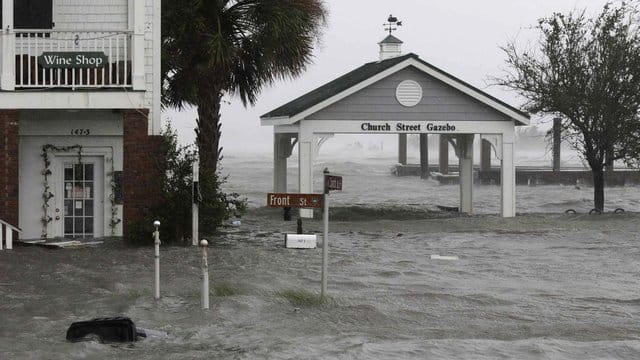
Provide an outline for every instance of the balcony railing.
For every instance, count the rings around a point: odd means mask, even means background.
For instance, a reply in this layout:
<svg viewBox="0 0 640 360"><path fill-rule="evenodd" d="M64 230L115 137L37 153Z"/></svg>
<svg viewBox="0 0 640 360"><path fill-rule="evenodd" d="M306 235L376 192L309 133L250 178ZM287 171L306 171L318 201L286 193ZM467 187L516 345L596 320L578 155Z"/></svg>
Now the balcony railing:
<svg viewBox="0 0 640 360"><path fill-rule="evenodd" d="M132 33L124 31L70 31L48 30L15 30L16 35L15 46L16 51L15 60L15 88L130 88L132 84L131 59L131 41ZM107 62L98 67L78 67L52 66L44 64L41 58L44 53L63 54L102 53Z"/></svg>

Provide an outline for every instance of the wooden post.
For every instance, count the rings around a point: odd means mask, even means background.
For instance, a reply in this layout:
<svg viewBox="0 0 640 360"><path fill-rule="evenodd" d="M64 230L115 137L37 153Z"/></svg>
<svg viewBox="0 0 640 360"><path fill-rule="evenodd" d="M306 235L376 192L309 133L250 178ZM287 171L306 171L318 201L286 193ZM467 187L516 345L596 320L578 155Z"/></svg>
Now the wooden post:
<svg viewBox="0 0 640 360"><path fill-rule="evenodd" d="M553 140L552 151L553 161L552 166L554 172L560 171L560 155L561 149L560 151L561 139L561 118L553 118L553 128L552 132Z"/></svg>
<svg viewBox="0 0 640 360"><path fill-rule="evenodd" d="M398 162L403 165L407 165L407 134L399 134L398 151Z"/></svg>
<svg viewBox="0 0 640 360"><path fill-rule="evenodd" d="M613 153L613 149L610 149L606 151L605 156L605 169L607 173L609 173L613 172L614 168L613 159L614 154Z"/></svg>
<svg viewBox="0 0 640 360"><path fill-rule="evenodd" d="M459 175L460 197L460 202L459 211L462 213L473 214L473 148L474 134L465 135L458 136L457 144L459 156Z"/></svg>
<svg viewBox="0 0 640 360"><path fill-rule="evenodd" d="M428 134L420 134L420 157L421 175L421 179L426 179L429 177L429 173L428 150Z"/></svg>
<svg viewBox="0 0 640 360"><path fill-rule="evenodd" d="M439 172L442 174L448 174L448 145L449 147L447 136L443 134L439 134Z"/></svg>
<svg viewBox="0 0 640 360"><path fill-rule="evenodd" d="M482 138L481 143L480 166L480 171L484 172L492 170L491 169L491 143L487 140Z"/></svg>

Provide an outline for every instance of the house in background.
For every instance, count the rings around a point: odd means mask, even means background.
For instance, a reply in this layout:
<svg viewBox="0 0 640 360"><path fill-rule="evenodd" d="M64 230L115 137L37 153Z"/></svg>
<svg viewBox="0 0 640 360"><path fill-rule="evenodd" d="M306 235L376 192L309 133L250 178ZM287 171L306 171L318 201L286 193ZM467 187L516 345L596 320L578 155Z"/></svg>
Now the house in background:
<svg viewBox="0 0 640 360"><path fill-rule="evenodd" d="M156 197L157 184L153 182L162 149L160 131L160 0L0 0L0 189L0 221L21 229L20 238L84 238L123 235L131 223L142 219Z"/></svg>

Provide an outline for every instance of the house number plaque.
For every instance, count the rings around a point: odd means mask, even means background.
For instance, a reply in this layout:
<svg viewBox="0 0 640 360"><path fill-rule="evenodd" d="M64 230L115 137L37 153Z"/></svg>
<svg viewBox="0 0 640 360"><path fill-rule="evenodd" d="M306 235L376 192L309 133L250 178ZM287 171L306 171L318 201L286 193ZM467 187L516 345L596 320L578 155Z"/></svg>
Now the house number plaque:
<svg viewBox="0 0 640 360"><path fill-rule="evenodd" d="M87 136L91 134L91 130L87 128L75 128L70 130L70 135L83 136Z"/></svg>

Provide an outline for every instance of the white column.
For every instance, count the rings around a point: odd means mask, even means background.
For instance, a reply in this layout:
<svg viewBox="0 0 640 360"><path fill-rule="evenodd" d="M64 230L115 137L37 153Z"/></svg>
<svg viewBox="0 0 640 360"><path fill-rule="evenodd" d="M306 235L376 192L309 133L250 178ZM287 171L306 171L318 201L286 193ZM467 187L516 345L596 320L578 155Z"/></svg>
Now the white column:
<svg viewBox="0 0 640 360"><path fill-rule="evenodd" d="M299 193L313 193L313 152L314 150L313 137L307 137L305 138L299 137L298 143L299 155ZM313 213L312 209L300 209L300 217L305 218L313 218Z"/></svg>
<svg viewBox="0 0 640 360"><path fill-rule="evenodd" d="M459 167L460 202L460 212L471 214L473 213L473 146L474 134L464 135L458 137Z"/></svg>
<svg viewBox="0 0 640 360"><path fill-rule="evenodd" d="M11 91L15 89L15 36L13 26L13 1L2 1L2 28L0 32L0 90Z"/></svg>
<svg viewBox="0 0 640 360"><path fill-rule="evenodd" d="M290 137L286 135L276 133L274 136L274 181L274 192L283 193L287 193L287 158L289 157L291 148Z"/></svg>
<svg viewBox="0 0 640 360"><path fill-rule="evenodd" d="M501 201L502 217L514 217L516 213L515 198L515 181L514 150L514 144L507 139L503 136L501 142L502 151L501 172Z"/></svg>
<svg viewBox="0 0 640 360"><path fill-rule="evenodd" d="M153 135L160 135L162 130L161 117L161 94L162 88L161 77L161 48L162 44L161 37L161 1L153 1L153 70L153 95L151 117L152 118L150 132Z"/></svg>
<svg viewBox="0 0 640 360"><path fill-rule="evenodd" d="M145 10L145 1L133 1L133 33L131 41L132 65L132 82L133 90L145 90Z"/></svg>

